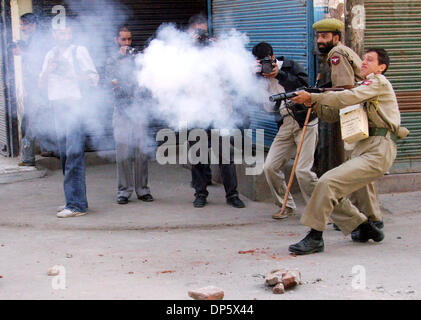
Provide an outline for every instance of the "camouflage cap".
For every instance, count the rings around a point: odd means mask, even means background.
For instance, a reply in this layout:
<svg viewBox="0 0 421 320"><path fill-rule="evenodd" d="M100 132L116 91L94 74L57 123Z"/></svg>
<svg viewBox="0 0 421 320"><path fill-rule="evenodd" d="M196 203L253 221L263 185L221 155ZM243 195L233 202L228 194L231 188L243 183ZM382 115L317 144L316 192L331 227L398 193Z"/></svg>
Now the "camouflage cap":
<svg viewBox="0 0 421 320"><path fill-rule="evenodd" d="M337 19L333 18L328 18L319 21L313 24L313 28L318 32L341 32L344 28L344 23L341 21Z"/></svg>

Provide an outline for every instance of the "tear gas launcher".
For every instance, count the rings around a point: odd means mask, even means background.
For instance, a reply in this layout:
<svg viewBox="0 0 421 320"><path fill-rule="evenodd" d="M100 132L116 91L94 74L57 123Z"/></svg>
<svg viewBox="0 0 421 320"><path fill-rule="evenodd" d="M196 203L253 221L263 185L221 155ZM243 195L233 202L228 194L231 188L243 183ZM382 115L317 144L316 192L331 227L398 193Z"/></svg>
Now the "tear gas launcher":
<svg viewBox="0 0 421 320"><path fill-rule="evenodd" d="M333 91L342 91L345 89L341 88L316 88L305 87L301 88L298 88L296 91L287 93L281 93L274 95L270 96L269 99L272 102L283 101L288 100L296 96L296 92L302 90L306 91L310 93L321 93Z"/></svg>

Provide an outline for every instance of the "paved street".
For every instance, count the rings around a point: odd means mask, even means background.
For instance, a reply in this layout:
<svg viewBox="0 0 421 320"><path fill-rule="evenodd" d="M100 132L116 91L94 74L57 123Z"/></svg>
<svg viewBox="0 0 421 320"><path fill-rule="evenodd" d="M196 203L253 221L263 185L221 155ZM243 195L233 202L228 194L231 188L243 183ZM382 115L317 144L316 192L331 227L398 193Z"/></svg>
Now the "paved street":
<svg viewBox="0 0 421 320"><path fill-rule="evenodd" d="M145 203L133 198L128 205L115 204L115 164L89 166L87 179L89 215L62 220L55 217L56 207L64 204L61 171L48 171L45 177L32 180L0 185L0 299L188 299L187 290L212 285L224 290L226 299L421 299L421 192L381 195L381 201L385 216L385 240L380 243L356 244L329 226L325 236L325 252L302 257L289 256L288 245L301 239L308 229L299 224L297 216L281 222L270 218L276 207L270 202L253 202L242 197L247 204L247 209L234 209L225 204L223 187L219 185L209 187L209 205L202 209L194 209L191 204L193 200L189 171L179 166L163 166L153 163L150 169L150 183L155 202ZM274 295L264 283L263 275L276 268L300 269L304 283L283 295ZM62 265L65 269L66 290L52 289L53 277L47 275L47 270L54 265ZM356 275L352 273L353 267L360 265L365 269L367 289L362 290L353 289ZM298 197L299 211L303 210L303 201Z"/></svg>

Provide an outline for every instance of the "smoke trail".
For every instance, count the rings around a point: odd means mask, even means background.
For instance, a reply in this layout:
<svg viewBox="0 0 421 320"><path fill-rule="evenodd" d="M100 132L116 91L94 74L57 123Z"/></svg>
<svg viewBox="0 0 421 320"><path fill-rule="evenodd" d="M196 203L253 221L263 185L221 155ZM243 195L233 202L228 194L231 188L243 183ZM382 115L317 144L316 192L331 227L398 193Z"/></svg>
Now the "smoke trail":
<svg viewBox="0 0 421 320"><path fill-rule="evenodd" d="M245 35L233 30L223 35L208 46L201 46L197 44L188 32L179 30L173 25L166 24L161 26L157 33L156 39L152 40L142 55L138 57L137 62L139 67L138 76L139 86L148 89L152 97L147 101L154 117L166 121L170 128L177 129L180 122L188 122L189 127L207 128L208 127L232 129L241 124L252 105L261 104L267 95L266 83L255 76L255 58L245 49L248 39Z"/></svg>

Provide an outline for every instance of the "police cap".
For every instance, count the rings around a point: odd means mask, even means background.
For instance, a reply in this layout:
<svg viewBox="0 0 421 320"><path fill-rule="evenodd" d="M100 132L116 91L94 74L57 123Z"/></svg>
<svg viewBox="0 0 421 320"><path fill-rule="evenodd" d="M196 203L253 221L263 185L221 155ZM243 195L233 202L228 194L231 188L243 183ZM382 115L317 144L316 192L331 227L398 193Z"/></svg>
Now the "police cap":
<svg viewBox="0 0 421 320"><path fill-rule="evenodd" d="M328 18L319 21L313 24L313 28L318 32L341 32L344 28L344 23L341 21L337 19L333 18Z"/></svg>

